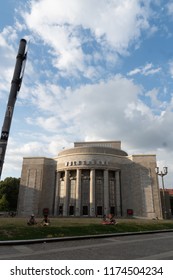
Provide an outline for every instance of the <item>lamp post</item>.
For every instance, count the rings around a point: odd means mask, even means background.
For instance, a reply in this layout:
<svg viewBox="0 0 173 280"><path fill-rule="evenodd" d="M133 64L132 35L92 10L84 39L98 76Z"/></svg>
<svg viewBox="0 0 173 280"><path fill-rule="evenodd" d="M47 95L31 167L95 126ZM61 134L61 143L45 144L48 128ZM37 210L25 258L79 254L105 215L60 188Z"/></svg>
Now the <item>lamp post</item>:
<svg viewBox="0 0 173 280"><path fill-rule="evenodd" d="M159 167L156 167L156 174L159 176L161 176L162 180L163 198L163 209L164 219L168 218L167 217L166 204L165 190L164 185L164 178L163 178L166 174L167 176L168 171L168 167L163 167L163 171L159 171Z"/></svg>

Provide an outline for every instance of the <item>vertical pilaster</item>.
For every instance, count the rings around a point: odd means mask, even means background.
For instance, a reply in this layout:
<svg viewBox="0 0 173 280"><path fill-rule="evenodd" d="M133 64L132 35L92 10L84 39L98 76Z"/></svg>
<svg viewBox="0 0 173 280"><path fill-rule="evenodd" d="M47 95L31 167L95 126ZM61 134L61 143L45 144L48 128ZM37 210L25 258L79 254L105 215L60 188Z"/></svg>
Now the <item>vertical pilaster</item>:
<svg viewBox="0 0 173 280"><path fill-rule="evenodd" d="M57 216L58 214L58 204L59 200L58 202L59 198L59 190L60 176L60 172L57 172L56 175L56 180L55 193L54 208L54 216Z"/></svg>
<svg viewBox="0 0 173 280"><path fill-rule="evenodd" d="M109 200L109 185L108 174L108 170L106 170L108 169L104 170L104 215L108 215L110 211Z"/></svg>
<svg viewBox="0 0 173 280"><path fill-rule="evenodd" d="M79 169L77 169L76 176L76 207L75 216L80 216L81 214L81 170Z"/></svg>
<svg viewBox="0 0 173 280"><path fill-rule="evenodd" d="M95 216L95 169L91 169L90 172L90 216Z"/></svg>
<svg viewBox="0 0 173 280"><path fill-rule="evenodd" d="M118 171L116 171L116 204L117 210L116 208L117 212L117 216L121 216L121 197L120 182L120 172Z"/></svg>
<svg viewBox="0 0 173 280"><path fill-rule="evenodd" d="M68 205L68 201L69 187L69 181L70 183L69 176L69 170L65 170L65 175L64 190L64 199L63 212L63 216L67 216L68 212L67 209Z"/></svg>

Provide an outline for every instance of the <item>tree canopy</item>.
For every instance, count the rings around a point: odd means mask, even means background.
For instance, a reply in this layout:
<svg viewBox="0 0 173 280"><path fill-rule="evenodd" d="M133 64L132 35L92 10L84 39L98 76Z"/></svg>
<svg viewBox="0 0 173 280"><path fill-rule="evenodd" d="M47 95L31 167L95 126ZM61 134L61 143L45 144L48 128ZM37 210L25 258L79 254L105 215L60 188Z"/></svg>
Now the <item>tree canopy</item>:
<svg viewBox="0 0 173 280"><path fill-rule="evenodd" d="M8 177L1 181L0 182L0 211L16 211L17 207L18 194L19 192L20 178L19 178Z"/></svg>

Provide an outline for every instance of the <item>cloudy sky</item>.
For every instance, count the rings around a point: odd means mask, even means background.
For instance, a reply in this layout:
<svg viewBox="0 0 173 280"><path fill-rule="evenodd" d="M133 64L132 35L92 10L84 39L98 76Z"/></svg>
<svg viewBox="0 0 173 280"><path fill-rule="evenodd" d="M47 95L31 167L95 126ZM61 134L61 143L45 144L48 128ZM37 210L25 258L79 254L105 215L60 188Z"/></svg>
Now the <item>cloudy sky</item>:
<svg viewBox="0 0 173 280"><path fill-rule="evenodd" d="M16 104L10 134L3 172L2 179L8 176L20 177L23 156L40 156L53 157L64 148L72 147L75 141L122 140L122 149L131 154L156 154L160 171L164 166L168 166L169 173L165 178L166 187L173 188L173 130L171 129L173 120L173 1L157 0L37 0L1 0L0 7L0 120L2 128L19 42L22 37L28 41L28 57L22 86Z"/></svg>

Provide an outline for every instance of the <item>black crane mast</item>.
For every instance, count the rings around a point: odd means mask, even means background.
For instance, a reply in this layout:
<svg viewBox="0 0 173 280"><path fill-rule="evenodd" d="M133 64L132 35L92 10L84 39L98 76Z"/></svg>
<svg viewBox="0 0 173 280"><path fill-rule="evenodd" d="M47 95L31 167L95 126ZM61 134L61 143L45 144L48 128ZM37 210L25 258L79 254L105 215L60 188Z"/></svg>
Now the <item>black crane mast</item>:
<svg viewBox="0 0 173 280"><path fill-rule="evenodd" d="M24 72L25 64L27 55L26 48L27 41L25 39L21 39L20 42L18 52L17 54L15 67L13 77L11 82L11 86L10 90L9 97L6 109L6 111L2 128L0 142L0 177L1 179L2 170L4 162L7 145L8 140L10 131L14 108L17 97L17 95L20 90L21 85Z"/></svg>

